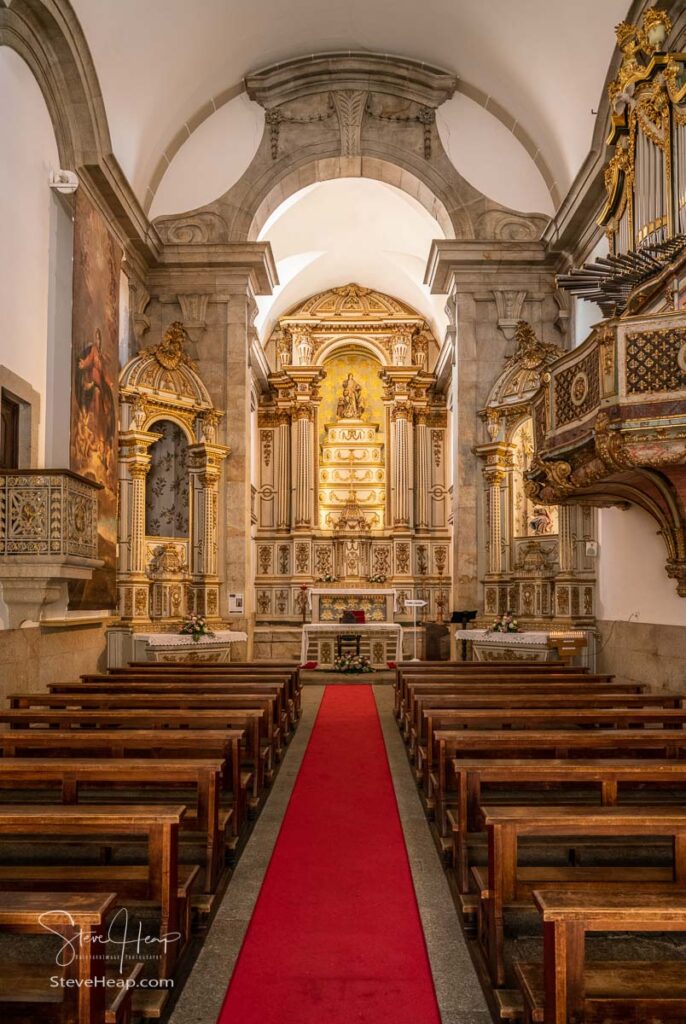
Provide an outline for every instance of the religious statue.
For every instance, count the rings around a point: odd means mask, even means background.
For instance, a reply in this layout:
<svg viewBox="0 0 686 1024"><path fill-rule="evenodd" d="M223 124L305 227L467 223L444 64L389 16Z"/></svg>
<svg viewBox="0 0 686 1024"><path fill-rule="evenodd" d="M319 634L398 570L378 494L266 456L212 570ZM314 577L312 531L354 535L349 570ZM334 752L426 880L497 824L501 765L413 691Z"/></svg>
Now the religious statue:
<svg viewBox="0 0 686 1024"><path fill-rule="evenodd" d="M342 393L338 400L337 409L337 417L345 419L360 419L364 411L365 407L362 399L362 390L361 386L355 379L350 372L342 386Z"/></svg>
<svg viewBox="0 0 686 1024"><path fill-rule="evenodd" d="M529 520L529 526L533 534L538 535L544 535L553 532L554 526L552 518L548 509L544 506L536 505Z"/></svg>

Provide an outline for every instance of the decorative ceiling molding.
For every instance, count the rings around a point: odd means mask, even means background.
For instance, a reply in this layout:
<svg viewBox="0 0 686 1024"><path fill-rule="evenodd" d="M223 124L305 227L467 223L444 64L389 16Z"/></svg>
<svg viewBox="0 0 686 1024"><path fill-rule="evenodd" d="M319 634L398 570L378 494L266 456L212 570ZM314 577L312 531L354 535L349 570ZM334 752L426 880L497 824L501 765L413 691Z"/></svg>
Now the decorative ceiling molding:
<svg viewBox="0 0 686 1024"><path fill-rule="evenodd" d="M405 58L386 54L336 52L302 57L276 64L246 76L245 85L249 97L268 110L287 102L330 90L371 91L397 96L435 108L452 96L458 84L458 78L448 71Z"/></svg>
<svg viewBox="0 0 686 1024"><path fill-rule="evenodd" d="M528 153L542 175L556 209L560 202L560 192L554 176L542 153L540 141L533 138L510 112L484 91L446 70L403 58L371 53L326 53L283 62L247 76L244 81L234 84L202 105L174 134L159 160L147 186L143 207L148 212L164 175L175 156L190 136L213 114L228 102L244 92L268 111L291 99L328 91L338 93L346 91L367 92L371 89L376 92L399 95L435 110L455 93L461 93L485 110L511 132Z"/></svg>

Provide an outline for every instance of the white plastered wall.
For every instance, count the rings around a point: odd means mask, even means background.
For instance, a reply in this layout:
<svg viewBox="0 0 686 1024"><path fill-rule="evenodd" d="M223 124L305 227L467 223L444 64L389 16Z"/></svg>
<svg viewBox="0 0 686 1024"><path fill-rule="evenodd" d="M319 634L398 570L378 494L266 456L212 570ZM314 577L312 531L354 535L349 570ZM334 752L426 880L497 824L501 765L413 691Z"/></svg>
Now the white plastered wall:
<svg viewBox="0 0 686 1024"><path fill-rule="evenodd" d="M666 549L656 523L648 513L636 507L632 507L625 511L618 509L600 509L599 514L599 564L598 619L608 621L627 621L675 626L686 626L686 599L678 596L675 581L668 578L665 569Z"/></svg>
<svg viewBox="0 0 686 1024"><path fill-rule="evenodd" d="M38 85L28 67L15 52L4 46L0 50L0 106L3 122L0 149L0 286L0 363L27 382L41 397L41 421L38 434L37 464L44 465L51 233L51 224L54 220L53 197L48 186L50 171L59 167L58 154L51 120Z"/></svg>

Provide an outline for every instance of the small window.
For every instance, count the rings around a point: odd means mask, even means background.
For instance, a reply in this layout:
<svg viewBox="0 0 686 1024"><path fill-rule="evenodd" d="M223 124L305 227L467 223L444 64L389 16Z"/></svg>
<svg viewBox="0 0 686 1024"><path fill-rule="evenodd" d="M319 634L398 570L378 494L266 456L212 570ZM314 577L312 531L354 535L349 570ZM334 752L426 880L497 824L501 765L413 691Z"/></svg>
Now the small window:
<svg viewBox="0 0 686 1024"><path fill-rule="evenodd" d="M19 469L19 440L20 418L20 403L3 389L0 394L0 469Z"/></svg>

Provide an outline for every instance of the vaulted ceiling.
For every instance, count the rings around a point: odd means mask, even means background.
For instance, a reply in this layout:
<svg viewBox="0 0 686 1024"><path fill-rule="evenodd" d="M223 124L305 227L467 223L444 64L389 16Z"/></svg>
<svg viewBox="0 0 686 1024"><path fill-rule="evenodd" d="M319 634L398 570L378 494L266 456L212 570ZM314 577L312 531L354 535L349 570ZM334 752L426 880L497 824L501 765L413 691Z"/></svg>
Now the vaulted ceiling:
<svg viewBox="0 0 686 1024"><path fill-rule="evenodd" d="M613 49L613 26L627 14L627 0L429 0L256 0L72 0L94 58L108 116L114 152L141 201L149 208L169 157L202 125L210 134L212 117L241 92L244 74L274 62L314 52L352 50L398 54L443 67L459 76L461 93L439 113L439 129L454 164L474 184L504 203L549 213L568 188L589 150L597 107ZM247 133L237 147L248 160L254 134L247 111L235 106L236 117ZM227 189L240 171L228 166L219 181L211 146L206 157L215 164L213 187ZM507 176L526 182L523 190L496 195ZM502 175L502 159L519 169L516 175ZM203 165L193 160L196 178L203 178ZM226 146L225 122L216 131Z"/></svg>

